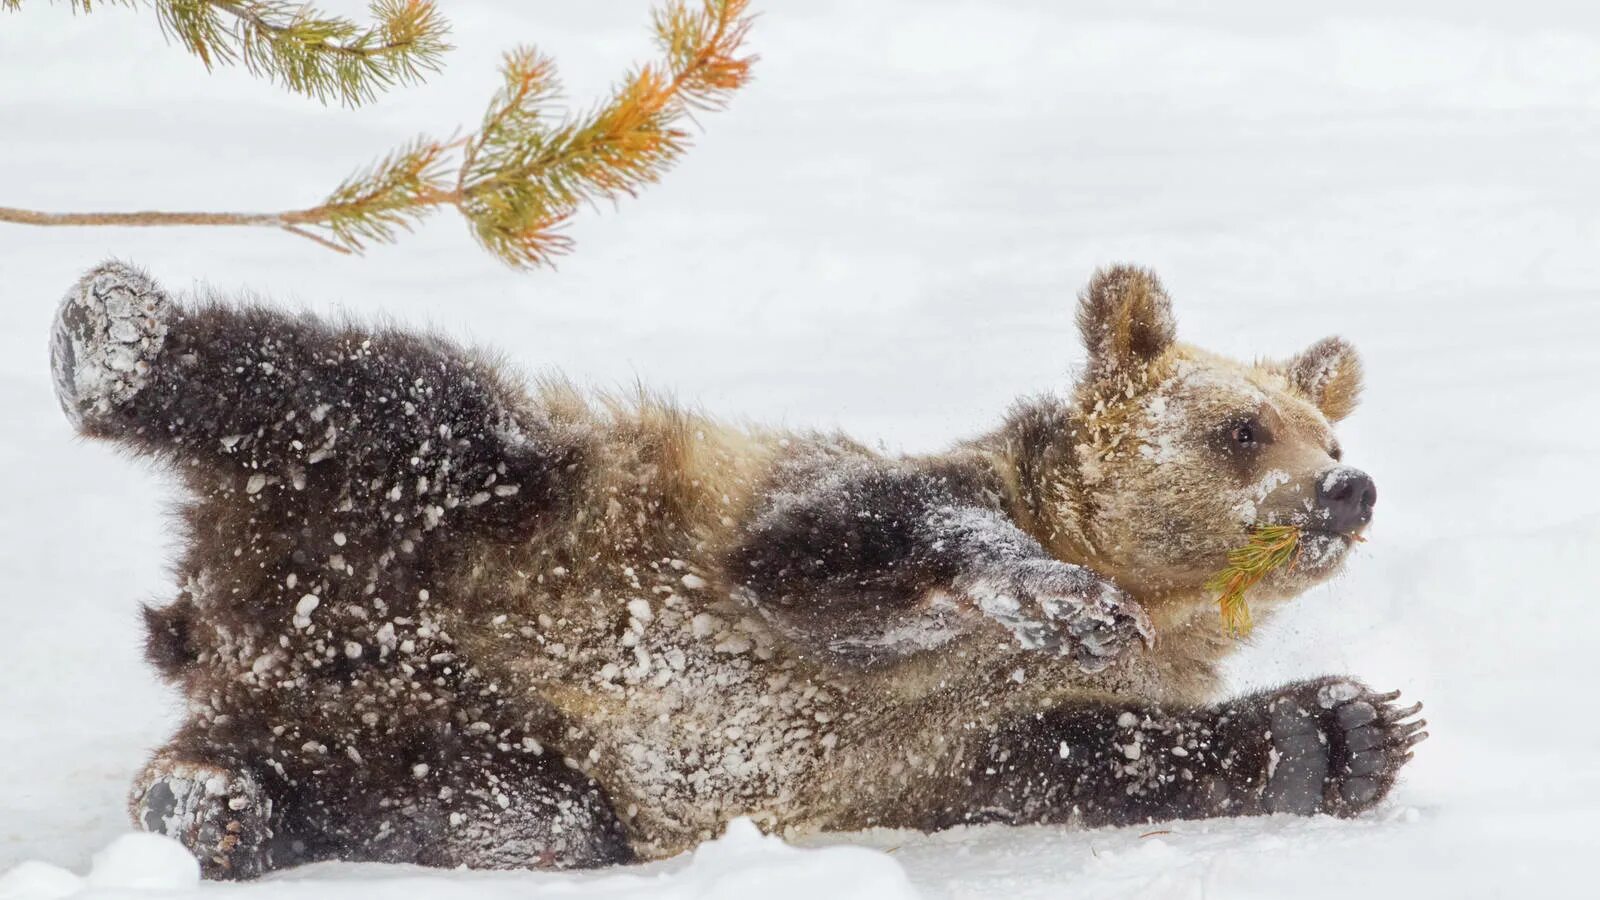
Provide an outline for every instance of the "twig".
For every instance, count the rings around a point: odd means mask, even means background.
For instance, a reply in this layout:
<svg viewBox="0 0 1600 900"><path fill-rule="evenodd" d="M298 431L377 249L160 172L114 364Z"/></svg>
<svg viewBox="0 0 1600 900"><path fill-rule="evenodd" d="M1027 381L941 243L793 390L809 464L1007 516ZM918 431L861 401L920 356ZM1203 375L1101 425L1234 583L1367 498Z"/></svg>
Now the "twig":
<svg viewBox="0 0 1600 900"><path fill-rule="evenodd" d="M23 209L0 207L0 221L37 226L176 226L193 225L216 226L280 226L286 221L283 213L172 212L157 211L52 213Z"/></svg>

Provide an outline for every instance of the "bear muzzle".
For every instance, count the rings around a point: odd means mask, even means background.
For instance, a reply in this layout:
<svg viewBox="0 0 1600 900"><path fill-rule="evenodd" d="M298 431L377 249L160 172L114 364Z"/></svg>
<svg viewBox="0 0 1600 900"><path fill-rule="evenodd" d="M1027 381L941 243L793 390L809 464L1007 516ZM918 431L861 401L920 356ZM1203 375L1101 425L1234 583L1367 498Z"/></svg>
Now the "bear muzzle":
<svg viewBox="0 0 1600 900"><path fill-rule="evenodd" d="M1371 521L1376 500L1376 487L1371 477L1361 470L1347 466L1339 466L1326 471L1318 480L1316 503L1322 524L1329 530L1340 534L1355 535Z"/></svg>

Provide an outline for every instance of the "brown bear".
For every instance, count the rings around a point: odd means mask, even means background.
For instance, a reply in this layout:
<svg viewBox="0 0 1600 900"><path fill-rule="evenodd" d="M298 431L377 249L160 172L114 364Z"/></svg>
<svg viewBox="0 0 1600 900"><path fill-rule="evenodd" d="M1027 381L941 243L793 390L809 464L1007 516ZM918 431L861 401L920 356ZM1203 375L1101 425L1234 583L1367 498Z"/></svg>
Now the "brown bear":
<svg viewBox="0 0 1600 900"><path fill-rule="evenodd" d="M176 304L142 272L111 262L90 271L65 297L51 342L59 400L80 431L164 461L185 480L185 547L171 604L147 610L149 658L187 699L188 721L136 779L130 802L135 824L182 840L212 877L234 878L328 857L487 867L590 866L678 854L743 815L781 833L992 822L1098 825L1279 812L1355 815L1383 799L1423 732L1415 711L1346 677L1321 678L1235 699L1219 699L1218 662L1235 647L1204 584L1259 524L1295 524L1305 535L1297 564L1267 578L1251 597L1262 614L1336 572L1371 518L1376 492L1367 474L1345 465L1331 425L1353 410L1362 376L1352 348L1331 338L1287 361L1243 365L1176 342L1169 300L1153 274L1126 266L1096 273L1077 306L1089 364L1072 397L1021 401L995 431L934 456L892 458L838 434L735 428L653 396L588 395L557 379L525 386L487 357L424 334L363 328L204 298Z"/></svg>

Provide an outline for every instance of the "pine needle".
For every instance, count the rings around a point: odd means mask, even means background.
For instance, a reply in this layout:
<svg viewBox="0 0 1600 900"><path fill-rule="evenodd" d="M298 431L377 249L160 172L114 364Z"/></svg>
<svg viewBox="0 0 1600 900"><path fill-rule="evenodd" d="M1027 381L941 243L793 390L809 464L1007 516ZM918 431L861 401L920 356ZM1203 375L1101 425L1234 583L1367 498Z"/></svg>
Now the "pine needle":
<svg viewBox="0 0 1600 900"><path fill-rule="evenodd" d="M1229 551L1227 566L1206 582L1206 590L1219 592L1218 601L1223 627L1231 635L1237 637L1249 634L1253 626L1245 594L1270 573L1285 566L1292 567L1298 557L1301 533L1298 527L1286 525L1260 527L1254 530L1248 543Z"/></svg>
<svg viewBox="0 0 1600 900"><path fill-rule="evenodd" d="M407 230L431 210L430 202L449 189L444 162L445 146L419 138L412 143L396 150L368 170L350 177L334 191L312 215L295 224L327 229L335 243L351 251L360 250L366 242L393 242L399 230Z"/></svg>
<svg viewBox="0 0 1600 900"><path fill-rule="evenodd" d="M286 88L326 103L334 97L347 106L363 105L391 86L419 82L425 71L437 71L440 58L450 47L443 39L449 28L430 0L374 0L369 9L374 22L369 28L343 17L325 15L302 3L283 0L155 0L156 11L165 32L200 58L205 65L241 63L255 75L273 80Z"/></svg>
<svg viewBox="0 0 1600 900"><path fill-rule="evenodd" d="M750 26L746 0L704 0L697 10L678 0L671 0L654 15L655 37L666 59L639 67L626 76L607 102L581 116L556 119L548 108L561 91L550 60L528 47L508 53L503 68L506 83L491 103L479 132L468 143L459 185L460 207L484 247L514 267L525 268L548 264L571 243L555 231L583 206L636 195L641 188L657 181L688 147L689 133L681 126L692 109L721 109L733 91L746 84L753 57L737 56Z"/></svg>
<svg viewBox="0 0 1600 900"><path fill-rule="evenodd" d="M347 106L360 106L394 85L420 82L425 72L438 71L440 57L451 48L444 40L449 28L431 0L373 0L369 8L373 23L366 27L346 17L323 14L305 3L288 0L100 0L99 5L150 6L165 35L200 59L205 66L242 64L254 75L275 81L289 90L326 103L335 98ZM96 0L69 0L74 12L90 13L96 8ZM0 0L0 9L18 10L21 0Z"/></svg>

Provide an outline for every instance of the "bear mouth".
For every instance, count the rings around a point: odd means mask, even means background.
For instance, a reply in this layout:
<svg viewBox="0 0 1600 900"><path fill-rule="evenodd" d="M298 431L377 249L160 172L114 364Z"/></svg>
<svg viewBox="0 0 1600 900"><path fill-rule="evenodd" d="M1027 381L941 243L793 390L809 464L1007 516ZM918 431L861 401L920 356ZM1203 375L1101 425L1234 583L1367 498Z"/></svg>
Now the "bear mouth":
<svg viewBox="0 0 1600 900"><path fill-rule="evenodd" d="M1287 584L1303 579L1317 580L1330 575L1342 565L1356 544L1365 542L1366 522L1349 532L1312 525L1291 519L1270 521L1243 529L1242 538L1247 541L1261 524L1296 526L1300 532L1300 542L1293 561L1279 576Z"/></svg>
<svg viewBox="0 0 1600 900"><path fill-rule="evenodd" d="M1309 575L1323 575L1338 567L1356 544L1364 541L1360 530L1349 532L1326 529L1302 528L1301 541L1292 570Z"/></svg>

